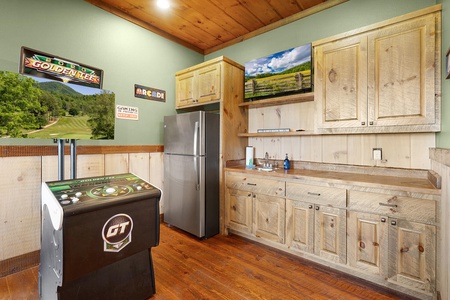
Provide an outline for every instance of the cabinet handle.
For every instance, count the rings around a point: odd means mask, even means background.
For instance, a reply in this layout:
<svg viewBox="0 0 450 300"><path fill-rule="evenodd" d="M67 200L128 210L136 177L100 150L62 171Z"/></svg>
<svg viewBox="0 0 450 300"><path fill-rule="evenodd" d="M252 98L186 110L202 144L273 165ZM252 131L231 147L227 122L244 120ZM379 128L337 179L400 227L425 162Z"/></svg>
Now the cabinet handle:
<svg viewBox="0 0 450 300"><path fill-rule="evenodd" d="M311 205L309 205L308 208L311 209L314 207Z"/></svg>
<svg viewBox="0 0 450 300"><path fill-rule="evenodd" d="M386 219L385 218L381 218L381 222L385 223L386 221Z"/></svg>
<svg viewBox="0 0 450 300"><path fill-rule="evenodd" d="M307 192L308 195L318 196L322 195L319 193Z"/></svg>
<svg viewBox="0 0 450 300"><path fill-rule="evenodd" d="M247 185L254 186L258 185L257 184L253 183L247 183Z"/></svg>
<svg viewBox="0 0 450 300"><path fill-rule="evenodd" d="M379 201L379 205L382 206L394 207L398 207L397 204L391 204L380 202Z"/></svg>

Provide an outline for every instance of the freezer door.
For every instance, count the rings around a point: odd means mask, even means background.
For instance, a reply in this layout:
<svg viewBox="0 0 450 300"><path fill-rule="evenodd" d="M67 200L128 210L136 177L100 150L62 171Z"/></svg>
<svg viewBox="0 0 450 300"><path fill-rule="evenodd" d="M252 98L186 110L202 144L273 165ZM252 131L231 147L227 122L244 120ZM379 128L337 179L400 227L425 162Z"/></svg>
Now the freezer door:
<svg viewBox="0 0 450 300"><path fill-rule="evenodd" d="M205 157L191 156L174 155L164 154L164 221L169 224L199 237L205 237Z"/></svg>
<svg viewBox="0 0 450 300"><path fill-rule="evenodd" d="M196 112L186 113L164 117L164 152L172 154L197 155L205 155L205 112L201 111Z"/></svg>

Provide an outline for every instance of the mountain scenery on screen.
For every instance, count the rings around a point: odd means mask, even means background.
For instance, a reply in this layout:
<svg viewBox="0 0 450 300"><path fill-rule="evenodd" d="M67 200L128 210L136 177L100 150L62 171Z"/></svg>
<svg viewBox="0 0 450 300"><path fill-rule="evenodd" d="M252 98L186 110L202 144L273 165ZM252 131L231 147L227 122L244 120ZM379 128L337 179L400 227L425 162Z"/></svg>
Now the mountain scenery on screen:
<svg viewBox="0 0 450 300"><path fill-rule="evenodd" d="M22 75L14 72L0 71L0 138L29 138L52 139L114 139L115 115L115 94L104 90Z"/></svg>
<svg viewBox="0 0 450 300"><path fill-rule="evenodd" d="M261 100L262 99L308 92L312 91L311 76L311 44L301 46L283 51L250 61L245 64L245 101Z"/></svg>

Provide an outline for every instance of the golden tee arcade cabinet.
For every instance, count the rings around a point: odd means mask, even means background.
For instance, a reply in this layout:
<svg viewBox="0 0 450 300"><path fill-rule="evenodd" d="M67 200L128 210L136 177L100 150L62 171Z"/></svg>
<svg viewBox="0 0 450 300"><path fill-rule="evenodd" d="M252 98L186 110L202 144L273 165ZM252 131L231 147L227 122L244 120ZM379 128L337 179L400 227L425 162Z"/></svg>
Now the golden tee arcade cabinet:
<svg viewBox="0 0 450 300"><path fill-rule="evenodd" d="M42 183L42 223L39 277L39 294L41 299L147 299L155 293L155 283L151 252L151 248L159 245L159 231L160 219L159 212L160 190L132 173L116 175L49 182Z"/></svg>

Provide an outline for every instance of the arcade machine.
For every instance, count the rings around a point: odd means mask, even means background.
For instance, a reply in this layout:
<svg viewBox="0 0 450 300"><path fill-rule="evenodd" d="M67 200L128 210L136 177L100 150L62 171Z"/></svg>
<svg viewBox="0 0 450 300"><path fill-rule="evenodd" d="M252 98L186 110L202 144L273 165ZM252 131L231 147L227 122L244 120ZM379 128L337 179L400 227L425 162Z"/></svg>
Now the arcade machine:
<svg viewBox="0 0 450 300"><path fill-rule="evenodd" d="M47 182L42 183L42 231L39 276L39 293L41 299L147 299L155 293L155 283L151 252L151 248L159 245L159 203L161 191L135 175L129 173L116 175Z"/></svg>

